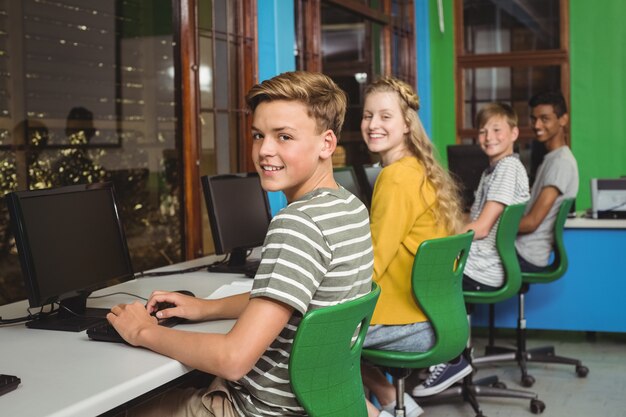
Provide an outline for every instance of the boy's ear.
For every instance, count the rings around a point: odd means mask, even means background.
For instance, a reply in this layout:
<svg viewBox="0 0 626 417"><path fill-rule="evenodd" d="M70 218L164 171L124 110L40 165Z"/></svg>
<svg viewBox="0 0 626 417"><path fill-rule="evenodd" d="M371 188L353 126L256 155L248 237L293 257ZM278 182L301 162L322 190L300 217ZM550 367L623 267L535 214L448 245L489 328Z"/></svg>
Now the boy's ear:
<svg viewBox="0 0 626 417"><path fill-rule="evenodd" d="M515 141L518 139L519 135L519 128L516 126L511 129L512 133L512 140Z"/></svg>
<svg viewBox="0 0 626 417"><path fill-rule="evenodd" d="M568 124L569 120L569 116L568 113L564 113L561 117L558 118L559 124L563 127L564 127Z"/></svg>
<svg viewBox="0 0 626 417"><path fill-rule="evenodd" d="M337 146L337 138L333 131L329 129L323 133L323 137L322 148L320 154L320 159L326 159L331 158Z"/></svg>

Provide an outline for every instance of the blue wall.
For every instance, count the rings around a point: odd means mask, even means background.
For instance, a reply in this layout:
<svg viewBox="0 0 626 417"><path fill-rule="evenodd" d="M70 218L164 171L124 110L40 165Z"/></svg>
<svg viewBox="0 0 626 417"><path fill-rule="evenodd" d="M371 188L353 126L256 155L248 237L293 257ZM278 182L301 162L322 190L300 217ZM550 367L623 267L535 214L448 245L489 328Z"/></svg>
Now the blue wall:
<svg viewBox="0 0 626 417"><path fill-rule="evenodd" d="M429 0L415 0L414 6L415 10L417 71L417 92L420 99L420 105L419 116L429 137L432 137L432 108L431 85L430 41L429 18Z"/></svg>
<svg viewBox="0 0 626 417"><path fill-rule="evenodd" d="M281 0L257 0L258 24L258 52L259 82L268 79L283 72L295 70L295 58L294 54L295 44L295 27L294 2ZM273 215L287 204L286 198L282 192L269 192L268 195Z"/></svg>

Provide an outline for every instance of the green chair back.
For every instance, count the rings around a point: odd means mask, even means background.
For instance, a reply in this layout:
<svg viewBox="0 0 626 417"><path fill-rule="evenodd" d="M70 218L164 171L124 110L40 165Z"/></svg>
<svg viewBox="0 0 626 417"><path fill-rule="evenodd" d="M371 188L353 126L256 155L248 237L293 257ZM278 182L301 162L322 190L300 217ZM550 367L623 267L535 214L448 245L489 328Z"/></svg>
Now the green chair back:
<svg viewBox="0 0 626 417"><path fill-rule="evenodd" d="M400 352L370 349L363 349L362 356L374 364L394 368L423 368L453 359L463 350L467 342L469 329L462 289L462 276L474 231L458 235L424 241L417 250L412 270L412 287L415 298L433 326L436 337L435 345L427 352Z"/></svg>
<svg viewBox="0 0 626 417"><path fill-rule="evenodd" d="M360 360L362 347L377 300L380 294L380 287L373 282L371 292L360 298L333 306L310 311L305 315L300 323L294 339L289 365L289 373L293 390L299 402L311 417L343 417L347 416L366 417L367 413L360 369ZM354 336L359 325L358 334L355 341Z"/></svg>
<svg viewBox="0 0 626 417"><path fill-rule="evenodd" d="M522 284L520 267L515 247L515 242L519 228L519 224L524 213L526 204L518 204L505 207L501 215L496 235L496 247L502 263L505 277L503 286L497 290L491 291L468 291L464 293L466 302L470 304L493 304L509 298L517 294Z"/></svg>
<svg viewBox="0 0 626 417"><path fill-rule="evenodd" d="M538 272L522 272L522 281L525 283L549 283L563 276L567 270L568 266L568 259L563 239L563 233L564 225L573 203L575 199L564 199L562 202L554 224L554 257L553 261L544 271Z"/></svg>

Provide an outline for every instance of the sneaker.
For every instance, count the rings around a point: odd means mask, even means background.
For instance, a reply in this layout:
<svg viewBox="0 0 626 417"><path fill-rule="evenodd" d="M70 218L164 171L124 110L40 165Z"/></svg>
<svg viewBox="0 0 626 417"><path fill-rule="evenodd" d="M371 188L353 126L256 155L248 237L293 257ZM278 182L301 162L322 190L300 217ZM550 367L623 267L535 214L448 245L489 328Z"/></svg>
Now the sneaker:
<svg viewBox="0 0 626 417"><path fill-rule="evenodd" d="M417 404L413 398L406 393L404 393L404 397L405 417L416 417L420 416L424 412L422 408ZM379 417L390 416L394 416L395 414L396 401L392 401L392 402L382 407L382 411Z"/></svg>
<svg viewBox="0 0 626 417"><path fill-rule="evenodd" d="M437 365L431 368L431 374L423 383L415 387L412 393L414 397L423 397L433 395L443 391L444 390L455 383L461 380L472 372L472 368L465 358L461 357L456 363L446 363Z"/></svg>

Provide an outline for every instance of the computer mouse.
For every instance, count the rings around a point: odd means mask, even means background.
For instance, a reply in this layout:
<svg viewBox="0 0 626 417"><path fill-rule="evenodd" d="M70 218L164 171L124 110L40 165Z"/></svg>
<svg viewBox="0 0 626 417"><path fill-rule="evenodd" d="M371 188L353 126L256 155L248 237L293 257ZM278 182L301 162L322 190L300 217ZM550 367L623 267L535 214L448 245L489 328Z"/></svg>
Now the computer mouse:
<svg viewBox="0 0 626 417"><path fill-rule="evenodd" d="M194 297L196 296L190 291L188 290L176 290L178 291L174 291L185 295L191 296Z"/></svg>
<svg viewBox="0 0 626 417"><path fill-rule="evenodd" d="M157 312L166 309L176 307L176 304L168 302L161 302L156 304L156 310L152 313L150 314L154 316ZM185 290L178 290L173 292L175 292L181 293L182 295L195 296L191 291Z"/></svg>

